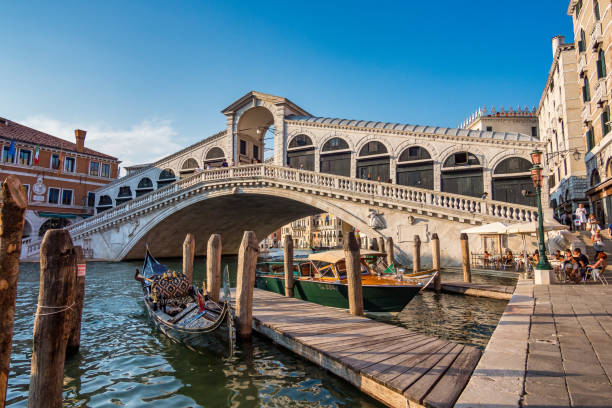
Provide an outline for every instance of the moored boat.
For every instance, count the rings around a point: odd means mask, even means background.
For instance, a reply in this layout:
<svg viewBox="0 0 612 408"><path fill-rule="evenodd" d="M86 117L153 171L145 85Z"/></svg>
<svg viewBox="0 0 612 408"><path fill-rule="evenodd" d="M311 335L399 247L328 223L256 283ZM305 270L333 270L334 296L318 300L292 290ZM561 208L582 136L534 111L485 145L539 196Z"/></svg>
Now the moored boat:
<svg viewBox="0 0 612 408"><path fill-rule="evenodd" d="M155 326L173 341L181 343L193 349L226 347L229 341L231 347L232 326L230 305L228 296L221 304L210 300L201 289L195 289L184 275L169 270L167 266L157 261L147 250L142 271L136 271L135 279L141 282L142 286L145 307L152 322Z"/></svg>
<svg viewBox="0 0 612 408"><path fill-rule="evenodd" d="M343 308L348 308L348 289L345 260L345 254L343 250L334 250L325 252L310 254L307 260L294 260L294 297L328 306ZM393 312L402 310L419 291L423 289L433 279L434 273L430 273L408 278L402 276L384 273L392 269L385 265L382 259L386 254L377 251L361 250L361 269L364 310L372 312ZM260 263L257 268L256 287L277 293L284 294L284 274L282 265L278 263Z"/></svg>

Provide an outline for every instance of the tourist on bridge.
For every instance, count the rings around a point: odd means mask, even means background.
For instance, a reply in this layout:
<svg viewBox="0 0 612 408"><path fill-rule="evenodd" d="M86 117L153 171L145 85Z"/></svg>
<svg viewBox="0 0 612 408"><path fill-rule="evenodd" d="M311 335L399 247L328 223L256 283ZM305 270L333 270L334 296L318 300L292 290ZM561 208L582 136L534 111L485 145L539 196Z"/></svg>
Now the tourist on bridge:
<svg viewBox="0 0 612 408"><path fill-rule="evenodd" d="M227 160L224 159L222 163L221 167L228 167L228 163Z"/></svg>
<svg viewBox="0 0 612 408"><path fill-rule="evenodd" d="M578 208L576 209L575 214L577 220L576 225L580 227L576 229L584 230L586 226L587 220L587 212L583 204L579 204Z"/></svg>
<svg viewBox="0 0 612 408"><path fill-rule="evenodd" d="M482 200L486 200L488 197L488 192L484 192L481 197Z"/></svg>

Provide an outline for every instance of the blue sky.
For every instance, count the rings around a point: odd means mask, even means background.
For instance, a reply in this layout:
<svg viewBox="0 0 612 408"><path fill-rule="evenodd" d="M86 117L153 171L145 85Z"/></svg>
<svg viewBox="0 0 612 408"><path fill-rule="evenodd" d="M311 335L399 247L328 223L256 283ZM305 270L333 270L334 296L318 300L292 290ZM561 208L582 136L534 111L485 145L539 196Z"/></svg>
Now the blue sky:
<svg viewBox="0 0 612 408"><path fill-rule="evenodd" d="M479 106L537 105L552 60L551 39L556 34L566 35L568 42L573 40L571 18L566 15L568 0L462 1L421 2L355 1L300 2L250 1L24 1L4 2L0 27L0 116L19 121L71 140L70 130L79 127L89 130L87 144L120 156L127 164L151 160L224 129L225 121L219 111L251 89L287 97L314 115L423 124L454 127Z"/></svg>

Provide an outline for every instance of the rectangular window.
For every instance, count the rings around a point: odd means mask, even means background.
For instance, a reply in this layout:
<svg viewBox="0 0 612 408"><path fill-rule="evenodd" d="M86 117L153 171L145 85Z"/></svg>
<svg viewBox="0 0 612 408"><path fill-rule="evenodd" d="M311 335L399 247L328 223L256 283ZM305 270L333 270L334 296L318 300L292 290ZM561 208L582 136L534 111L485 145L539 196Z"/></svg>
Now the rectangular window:
<svg viewBox="0 0 612 408"><path fill-rule="evenodd" d="M26 196L26 200L29 201L29 185L25 184L23 186L25 189Z"/></svg>
<svg viewBox="0 0 612 408"><path fill-rule="evenodd" d="M87 199L87 206L90 207L94 207L95 203L95 193L91 192L88 192Z"/></svg>
<svg viewBox="0 0 612 408"><path fill-rule="evenodd" d="M19 156L18 163L22 165L27 165L27 166L31 165L32 152L33 151L24 149L20 149L19 152Z"/></svg>
<svg viewBox="0 0 612 408"><path fill-rule="evenodd" d="M58 188L49 188L48 195L48 203L53 204L58 204L59 202L60 189Z"/></svg>
<svg viewBox="0 0 612 408"><path fill-rule="evenodd" d="M583 101L585 102L589 102L591 99L590 92L590 88L589 84L588 75L589 74L585 73L584 84L582 89L583 93Z"/></svg>
<svg viewBox="0 0 612 408"><path fill-rule="evenodd" d="M590 151L594 146L594 133L593 129L591 125L589 125L586 135L587 147L587 151Z"/></svg>
<svg viewBox="0 0 612 408"><path fill-rule="evenodd" d="M10 148L10 146L3 146L2 153L2 161L4 162L11 163L15 163L15 155L11 155L9 152Z"/></svg>
<svg viewBox="0 0 612 408"><path fill-rule="evenodd" d="M580 34L580 39L578 43L578 48L580 53L585 52L586 50L586 35L583 29L581 29Z"/></svg>
<svg viewBox="0 0 612 408"><path fill-rule="evenodd" d="M538 135L537 127L533 126L535 127L531 127L531 133L533 137L537 137Z"/></svg>
<svg viewBox="0 0 612 408"><path fill-rule="evenodd" d="M605 53L603 49L600 49L599 53L598 54L599 59L597 61L597 68L598 78L600 79L606 77L606 68L605 57Z"/></svg>
<svg viewBox="0 0 612 408"><path fill-rule="evenodd" d="M244 140L240 140L240 154L242 155L246 155L246 141Z"/></svg>
<svg viewBox="0 0 612 408"><path fill-rule="evenodd" d="M601 117L602 135L601 137L602 139L609 133L610 129L610 110L609 106L606 106L602 113Z"/></svg>
<svg viewBox="0 0 612 408"><path fill-rule="evenodd" d="M89 174L94 176L98 176L99 174L99 163L97 162L92 162L94 161L90 162Z"/></svg>
<svg viewBox="0 0 612 408"><path fill-rule="evenodd" d="M73 192L74 191L65 189L63 190L62 191L62 199L61 203L64 205L72 205Z"/></svg>
<svg viewBox="0 0 612 408"><path fill-rule="evenodd" d="M259 159L259 146L255 145L253 145L253 156L255 159Z"/></svg>
<svg viewBox="0 0 612 408"><path fill-rule="evenodd" d="M58 154L53 154L51 158L51 168L57 170L59 170L60 166L60 158Z"/></svg>
<svg viewBox="0 0 612 408"><path fill-rule="evenodd" d="M486 131L493 131L493 130L492 126L487 126L486 129Z"/></svg>
<svg viewBox="0 0 612 408"><path fill-rule="evenodd" d="M102 163L101 166L101 176L103 177L110 178L110 164L104 163Z"/></svg>
<svg viewBox="0 0 612 408"><path fill-rule="evenodd" d="M74 173L76 170L76 159L73 157L66 157L64 160L64 171Z"/></svg>
<svg viewBox="0 0 612 408"><path fill-rule="evenodd" d="M568 159L567 156L564 160L564 176L567 176L568 174L567 161Z"/></svg>
<svg viewBox="0 0 612 408"><path fill-rule="evenodd" d="M578 1L575 6L575 16L577 20L581 11L582 5L582 0L578 0Z"/></svg>

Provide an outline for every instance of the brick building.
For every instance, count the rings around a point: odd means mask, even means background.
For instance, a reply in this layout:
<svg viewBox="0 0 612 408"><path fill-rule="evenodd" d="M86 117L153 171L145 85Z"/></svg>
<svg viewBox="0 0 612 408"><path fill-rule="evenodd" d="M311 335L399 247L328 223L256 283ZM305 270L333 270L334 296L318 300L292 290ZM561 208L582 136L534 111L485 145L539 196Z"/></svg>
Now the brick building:
<svg viewBox="0 0 612 408"><path fill-rule="evenodd" d="M120 162L114 157L84 147L86 134L85 130L75 130L76 144L0 117L0 179L4 179L10 174L17 176L26 189L28 202L23 238L42 236L47 229L63 227L91 215L95 204L93 191L107 184L118 177L118 166Z"/></svg>

